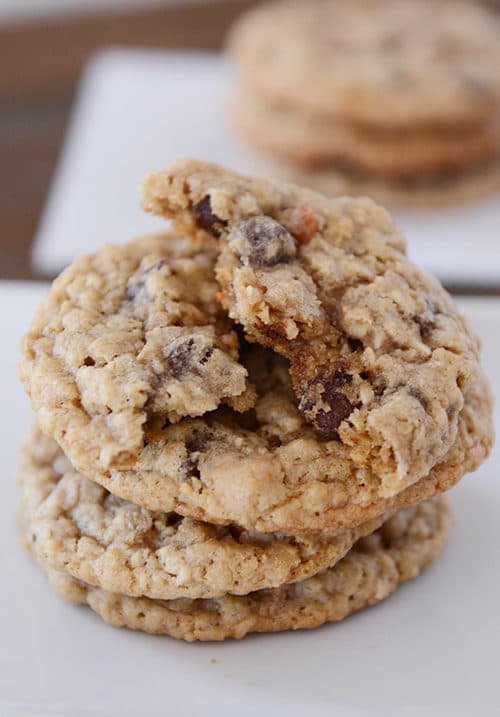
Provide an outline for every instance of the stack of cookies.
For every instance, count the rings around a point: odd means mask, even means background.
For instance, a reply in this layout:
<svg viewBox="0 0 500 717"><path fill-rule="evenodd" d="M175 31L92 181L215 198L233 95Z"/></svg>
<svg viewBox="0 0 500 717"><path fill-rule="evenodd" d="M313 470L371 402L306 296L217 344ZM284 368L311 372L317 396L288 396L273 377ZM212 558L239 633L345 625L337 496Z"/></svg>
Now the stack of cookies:
<svg viewBox="0 0 500 717"><path fill-rule="evenodd" d="M468 200L500 188L500 17L477 2L418 0L276 0L248 11L237 23L229 37L229 50L239 72L241 88L231 104L236 125L253 145L275 158L270 170L329 194L363 194L393 205L428 206Z"/></svg>
<svg viewBox="0 0 500 717"><path fill-rule="evenodd" d="M78 260L61 274L40 306L23 341L19 373L39 420L24 446L19 472L22 500L19 514L24 542L61 596L76 603L85 603L112 624L188 640L216 640L259 632L312 627L342 618L389 595L403 581L416 576L437 556L449 532L450 516L441 494L484 460L492 443L491 396L480 366L479 343L443 288L408 261L402 236L386 211L367 199L330 199L299 188L241 176L209 164L186 160L145 179L144 208L174 222L164 233L109 247Z"/></svg>

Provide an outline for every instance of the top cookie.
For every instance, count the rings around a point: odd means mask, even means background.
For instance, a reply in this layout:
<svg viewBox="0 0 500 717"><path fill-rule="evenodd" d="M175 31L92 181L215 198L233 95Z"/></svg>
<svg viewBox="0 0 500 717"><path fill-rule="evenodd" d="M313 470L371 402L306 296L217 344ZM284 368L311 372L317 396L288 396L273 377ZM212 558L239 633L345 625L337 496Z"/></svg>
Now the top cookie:
<svg viewBox="0 0 500 717"><path fill-rule="evenodd" d="M166 216L173 216L190 236L188 241L170 233L104 249L71 265L57 280L38 311L25 338L20 373L44 433L55 438L77 470L116 495L153 511L172 512L213 523L238 525L263 532L311 533L351 528L450 488L466 471L474 470L488 453L492 441L491 398L479 365L478 343L442 288L407 262L401 237L386 212L369 200L329 199L300 188L241 177L212 165L186 161L146 181L146 206Z"/></svg>
<svg viewBox="0 0 500 717"><path fill-rule="evenodd" d="M478 4L444 0L438 3L427 0L352 0L342 3L331 0L278 0L250 10L238 21L230 36L229 47L246 82L257 92L276 102L291 103L314 113L334 115L354 122L385 126L428 124L460 124L481 122L490 116L500 98L500 22L495 14Z"/></svg>
<svg viewBox="0 0 500 717"><path fill-rule="evenodd" d="M402 237L386 212L368 199L329 199L299 188L244 177L210 164L188 161L176 164L167 172L150 175L144 183L145 208L176 220L183 231L196 235L220 237L220 254L215 272L223 291L219 297L233 319L243 326L249 339L269 347L287 359L300 410L320 437L341 440L358 468L369 466L380 482L379 495L389 498L424 477L442 460L455 441L465 393L481 379L478 342L439 283L416 268L406 259Z"/></svg>

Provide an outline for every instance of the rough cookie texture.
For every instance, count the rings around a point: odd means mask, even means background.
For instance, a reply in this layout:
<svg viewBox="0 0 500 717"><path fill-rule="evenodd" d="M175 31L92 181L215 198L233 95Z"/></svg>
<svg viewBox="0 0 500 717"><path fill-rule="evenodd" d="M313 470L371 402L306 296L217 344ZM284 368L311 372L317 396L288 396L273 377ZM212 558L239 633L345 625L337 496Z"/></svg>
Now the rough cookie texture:
<svg viewBox="0 0 500 717"><path fill-rule="evenodd" d="M336 439L330 440L320 437L299 412L285 361L269 350L255 346L250 350L246 348L242 356L258 395L254 410L243 414L222 408L200 419L185 419L158 432L154 441L146 445L133 466L126 469L120 466L105 472L93 472L88 475L116 495L154 511L175 512L213 523L238 524L250 530L265 532L281 531L294 534L350 529L402 507L414 504L449 488L467 472L476 468L488 452L492 441L491 398L484 379L467 394L464 408L459 417L457 440L443 462L434 468L428 476L389 499L379 497L380 483L369 465L359 468L350 460L348 448Z"/></svg>
<svg viewBox="0 0 500 717"><path fill-rule="evenodd" d="M334 115L358 124L384 127L450 124L478 124L489 119L500 98L500 22L496 14L480 4L446 0L436 3L431 0L352 0L342 3L331 0L278 0L252 9L237 22L230 37L229 49L246 84L257 93L275 103L291 103L315 114Z"/></svg>
<svg viewBox="0 0 500 717"><path fill-rule="evenodd" d="M258 591L246 596L224 596L217 599L163 601L129 597L104 591L74 579L64 572L47 569L41 560L41 565L48 573L53 588L64 599L74 603L86 603L106 621L116 626L163 634L188 641L238 639L251 632L273 632L290 629L313 628L327 622L339 621L356 611L380 601L391 594L401 582L415 577L434 560L443 547L451 526L450 512L441 498L398 513L373 534L359 541L343 559L334 566L304 581L269 590Z"/></svg>
<svg viewBox="0 0 500 717"><path fill-rule="evenodd" d="M215 256L209 245L201 246L168 233L142 238L121 246L109 246L93 255L78 259L58 277L38 311L23 342L24 359L19 368L19 374L31 398L44 432L56 437L78 467L99 466L103 472L113 465L132 465L151 433L158 427L186 416L200 416L226 402L241 411L250 408L254 399L252 387L248 385L246 369L238 361L238 339L232 324L214 299L218 289L213 272Z"/></svg>
<svg viewBox="0 0 500 717"><path fill-rule="evenodd" d="M383 517L333 537L292 536L279 533L264 534L233 526L224 527L198 522L174 513L155 513L115 497L100 486L75 471L54 440L43 435L36 427L30 435L22 452L18 475L22 488L22 504L23 520L29 522L32 550L43 563L54 569L64 570L75 577L108 591L160 599L219 597L226 593L243 594L305 579L340 560L360 537L371 533L381 525Z"/></svg>
<svg viewBox="0 0 500 717"><path fill-rule="evenodd" d="M445 459L451 448L462 450L457 444L460 416L464 409L464 397L488 393L481 376L478 341L440 284L407 261L400 233L386 212L368 199L329 199L297 187L244 177L210 164L184 160L163 173L149 175L144 184L144 208L166 217L173 217L182 231L207 239L214 233L198 222L193 208L209 199L212 216L217 218L220 253L215 272L223 291L218 295L232 318L244 327L248 339L269 347L287 359L300 411L318 436L343 451L357 484L370 485L371 499L393 497L424 478ZM490 439L491 408L487 399L477 419L485 431L478 440L486 446ZM363 503L362 489L352 500Z"/></svg>

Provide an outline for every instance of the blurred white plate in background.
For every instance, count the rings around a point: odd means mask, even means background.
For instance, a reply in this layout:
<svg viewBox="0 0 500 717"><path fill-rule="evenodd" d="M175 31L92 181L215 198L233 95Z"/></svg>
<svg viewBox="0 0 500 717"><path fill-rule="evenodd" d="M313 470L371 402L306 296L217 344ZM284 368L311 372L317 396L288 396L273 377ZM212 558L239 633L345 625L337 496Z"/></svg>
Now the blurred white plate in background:
<svg viewBox="0 0 500 717"><path fill-rule="evenodd" d="M1 314L2 350L0 354L0 374L3 417L0 437L3 474L0 483L0 541L2 560L0 602L0 715L4 717L166 717L249 717L273 715L277 717L454 717L499 717L500 695L498 688L498 646L500 642L500 562L498 543L500 504L500 447L476 475L466 478L451 494L457 522L442 556L421 577L404 585L391 598L340 623L315 630L248 637L244 641L187 645L170 639L110 628L88 609L65 604L52 593L45 578L19 547L14 515L19 493L14 478L18 446L33 418L27 400L14 374L19 352L17 344L47 286L42 285L0 282L0 305L10 308ZM485 368L493 380L495 393L500 396L500 300L462 300L461 305L484 340ZM500 412L497 404L496 425L500 430Z"/></svg>
<svg viewBox="0 0 500 717"><path fill-rule="evenodd" d="M225 108L231 89L231 73L224 59L215 53L150 50L112 49L101 52L90 61L84 75L67 138L34 246L33 263L35 270L45 274L54 274L80 253L93 251L106 242L122 242L138 233L162 227L163 223L145 215L140 209L139 183L148 170L164 168L174 160L188 156L217 161L237 170L252 172L256 169L250 154L226 121ZM500 196L466 207L439 211L396 214L407 235L411 257L449 284L500 284Z"/></svg>

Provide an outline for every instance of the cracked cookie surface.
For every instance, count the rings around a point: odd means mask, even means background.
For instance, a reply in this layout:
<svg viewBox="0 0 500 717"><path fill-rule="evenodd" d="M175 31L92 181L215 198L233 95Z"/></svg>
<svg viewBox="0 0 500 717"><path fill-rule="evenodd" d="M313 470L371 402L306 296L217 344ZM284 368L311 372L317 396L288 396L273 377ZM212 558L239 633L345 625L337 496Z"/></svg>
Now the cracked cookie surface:
<svg viewBox="0 0 500 717"><path fill-rule="evenodd" d="M150 175L144 182L145 209L175 220L182 230L194 236L218 237L220 250L215 273L222 289L219 297L231 317L244 328L248 339L273 349L288 360L299 409L318 437L339 443L356 471L367 469L378 482L374 495L389 499L429 475L433 467L440 464L456 441L465 394L483 391L478 341L442 286L408 261L402 237L387 213L368 199L330 199L299 188L235 174L215 165L189 160L175 164L169 171ZM209 207L216 234L197 220L197 206ZM486 432L491 409L486 401L483 408Z"/></svg>
<svg viewBox="0 0 500 717"><path fill-rule="evenodd" d="M90 256L79 258L57 278L39 309L23 342L23 359L19 368L20 376L31 398L45 433L57 437L77 466L99 465L103 471L116 464L131 465L156 427L179 421L182 417L202 415L224 403L240 410L249 409L254 399L252 388L247 381L247 371L238 361L238 339L233 326L214 298L218 288L213 274L214 254L209 246L202 247L172 234L167 233L142 238L120 246L109 246Z"/></svg>
<svg viewBox="0 0 500 717"><path fill-rule="evenodd" d="M273 632L291 629L310 629L327 622L339 621L356 611L374 604L387 597L404 581L415 577L435 559L443 547L451 528L451 516L444 499L436 499L398 513L374 533L360 540L339 563L306 580L274 589L258 591L244 596L228 596L207 600L184 599L165 601L128 597L93 587L70 576L66 572L50 570L40 561L42 569L48 572L51 585L59 596L71 602L87 604L106 621L115 626L168 635L188 641L238 639L252 632Z"/></svg>
<svg viewBox="0 0 500 717"><path fill-rule="evenodd" d="M108 591L157 599L210 598L227 594L243 594L305 579L338 562L359 538L373 532L383 521L382 517L331 538L327 536L292 536L281 533L260 533L235 526L218 526L189 519L174 513L156 513L116 497L75 470L53 439L46 437L35 426L24 446L18 471L18 479L21 485L23 522L28 522L32 553L53 569L63 570L87 583Z"/></svg>

